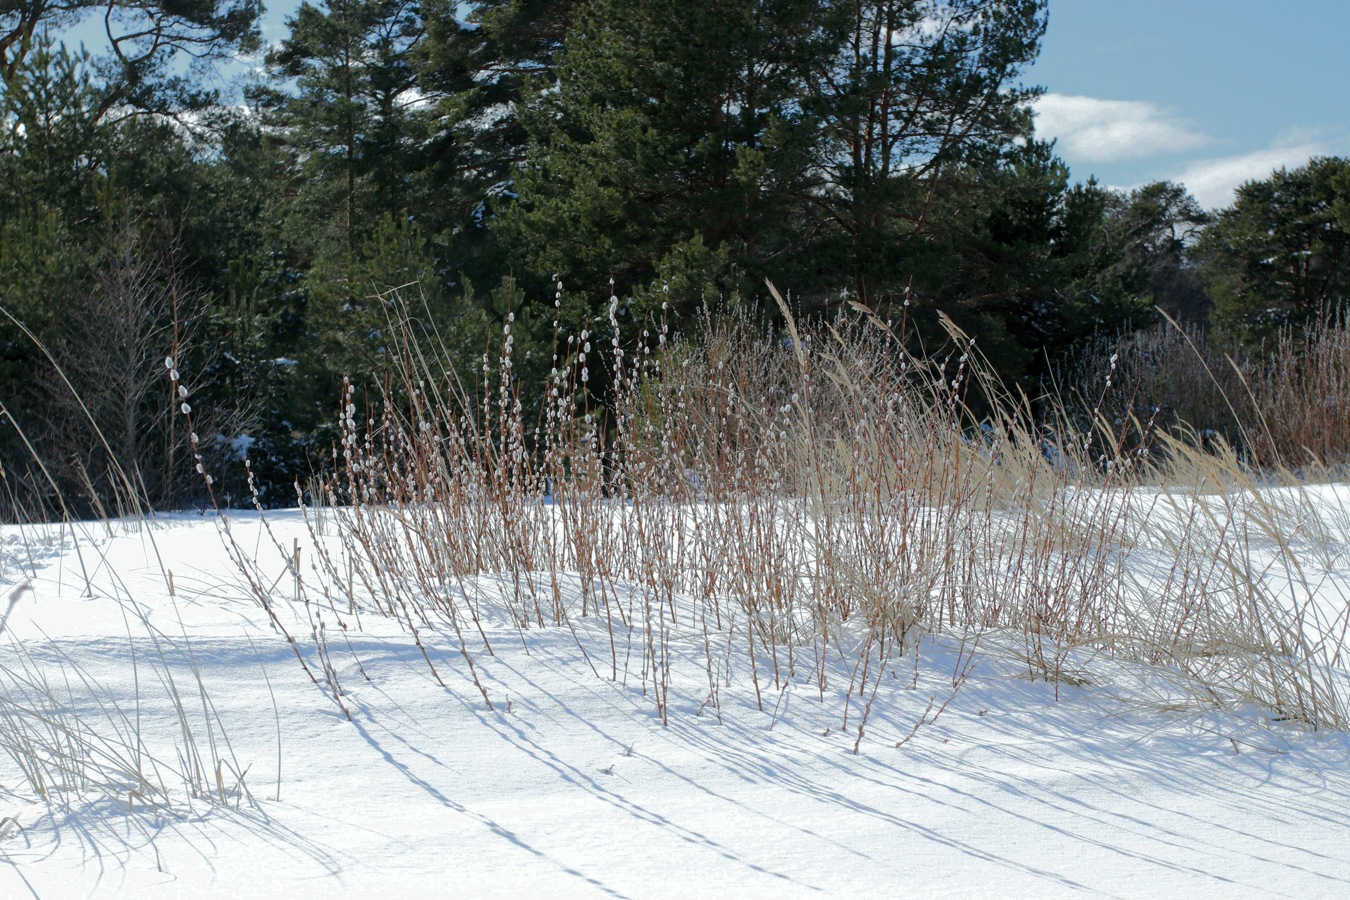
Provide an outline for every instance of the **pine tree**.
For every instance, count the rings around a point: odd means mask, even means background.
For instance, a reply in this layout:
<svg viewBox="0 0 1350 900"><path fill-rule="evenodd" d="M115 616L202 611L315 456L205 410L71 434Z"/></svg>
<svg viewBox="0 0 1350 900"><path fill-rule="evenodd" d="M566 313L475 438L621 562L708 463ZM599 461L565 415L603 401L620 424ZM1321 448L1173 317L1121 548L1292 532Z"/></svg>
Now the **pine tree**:
<svg viewBox="0 0 1350 900"><path fill-rule="evenodd" d="M396 216L407 208L417 105L422 102L412 66L412 55L423 33L422 21L412 0L331 0L318 7L305 2L289 22L290 34L269 56L268 65L276 78L296 78L296 95L287 96L278 91L255 92L253 97L276 110L275 122L284 129L295 154L302 185L296 208L305 217L302 226L320 245L335 240L343 257L352 259L364 235L382 214ZM313 233L315 223L334 222L337 231Z"/></svg>
<svg viewBox="0 0 1350 900"><path fill-rule="evenodd" d="M426 105L431 101L418 86L413 62L426 27L413 0L328 0L318 7L305 2L289 22L290 34L267 58L273 77L295 80L293 94L278 89L254 90L251 95L264 111L264 123L283 137L283 148L290 156L290 194L282 212L281 244L291 256L288 266L300 276L292 291L303 299L303 332L310 348L299 361L297 379L307 385L305 399L313 406L303 419L321 422L330 417L343 374L368 382L378 380L377 369L393 361L381 352L389 341L387 290L404 286L381 281L392 269L373 258L368 248L391 230L407 230L421 205L416 177L421 168ZM440 274L429 251L427 261L413 264L419 278L433 278L419 289L438 295Z"/></svg>
<svg viewBox="0 0 1350 900"><path fill-rule="evenodd" d="M1205 233L1197 251L1205 258L1202 271L1215 303L1215 316L1222 322L1239 328L1253 341L1284 323L1305 320L1345 301L1350 293L1350 229L1346 210L1350 200L1350 159L1332 157L1318 158L1295 170L1281 169L1264 180L1247 182L1238 189L1235 204L1219 212L1215 223Z"/></svg>
<svg viewBox="0 0 1350 900"><path fill-rule="evenodd" d="M922 241L946 176L958 166L997 165L1031 130L1027 102L1036 92L1017 86L1018 73L1035 57L1045 22L1044 2L778 0L737 5L596 0L585 6L565 42L557 89L537 96L525 117L533 143L504 232L522 269L539 279L556 270L602 297L609 277L641 298L651 285L682 278L697 292L730 294L770 276L818 304L837 301L842 291L873 304L898 297L907 281L913 239Z"/></svg>
<svg viewBox="0 0 1350 900"><path fill-rule="evenodd" d="M260 0L11 0L0 5L0 86L12 88L32 53L38 52L50 33L92 17L103 22L107 49L94 60L98 87L97 120L110 114L123 115L128 109L170 114L189 109L203 109L216 102L216 93L201 86L202 78L214 63L257 49L260 40L257 21L263 9Z"/></svg>
<svg viewBox="0 0 1350 900"><path fill-rule="evenodd" d="M743 279L757 280L779 260L802 248L807 221L803 209L812 185L815 118L804 109L805 71L825 56L831 43L824 7L810 0L768 0L752 3L597 0L586 5L568 37L557 91L536 97L527 117L533 151L518 180L519 200L503 223L510 244L519 248L522 266L538 278L562 272L593 307L608 295L611 276L622 291L652 297L669 278L681 278L713 295L734 292ZM687 304L700 302L696 295L676 298Z"/></svg>
<svg viewBox="0 0 1350 900"><path fill-rule="evenodd" d="M1113 195L1107 209L1107 229L1121 256L1120 265L1137 267L1147 283L1146 291L1153 303L1175 319L1202 323L1207 318L1211 304L1193 259L1195 242L1213 219L1186 190L1184 186L1169 182L1154 182L1124 194Z"/></svg>
<svg viewBox="0 0 1350 900"><path fill-rule="evenodd" d="M896 299L908 282L909 239L921 237L934 219L933 205L947 189L945 179L959 166L993 165L1031 132L1027 105L1038 91L1017 84L1021 71L1035 59L1046 22L1046 2L965 0L848 0L833 5L845 24L836 56L813 87L811 101L820 109L826 140L820 159L827 181L821 194L822 268L846 277L851 295L872 306Z"/></svg>
<svg viewBox="0 0 1350 900"><path fill-rule="evenodd" d="M464 289L492 289L508 269L507 257L490 226L515 195L518 170L525 162L530 140L520 114L530 98L555 89L564 40L581 0L430 0L422 6L428 32L416 56L419 87L429 102L423 171L418 176L427 187L422 220L456 276L465 279Z"/></svg>

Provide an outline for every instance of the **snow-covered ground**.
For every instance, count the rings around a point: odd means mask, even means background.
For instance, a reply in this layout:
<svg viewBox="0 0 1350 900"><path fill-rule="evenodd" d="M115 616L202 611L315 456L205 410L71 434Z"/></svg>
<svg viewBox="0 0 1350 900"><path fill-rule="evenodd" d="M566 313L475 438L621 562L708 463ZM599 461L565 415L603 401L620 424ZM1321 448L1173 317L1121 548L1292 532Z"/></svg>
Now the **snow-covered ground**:
<svg viewBox="0 0 1350 900"><path fill-rule="evenodd" d="M834 655L824 692L807 665L783 683L727 653L728 669L709 675L703 633L672 632L668 727L661 724L639 648L612 647L600 619L573 617L572 626L520 629L508 617L484 614L481 625L495 653L466 638L482 690L475 684L452 630L422 627L423 656L409 629L367 610L326 608L322 642L315 641L316 610L281 601L274 607L314 678L247 589L213 518L171 517L149 528L0 529L0 579L33 584L12 609L0 647L9 715L60 726L79 721L134 748L94 759L39 800L17 766L23 753L0 756L0 896L737 896L878 895L1348 896L1350 886L1350 738L1288 727L1255 708L1218 709L1165 672L1089 656L1065 660L1078 675L1056 686L1030 677L1015 642L926 637L883 676L859 740L862 699L844 703L854 657ZM277 513L268 536L250 514L233 517L231 534L285 598L291 580L285 550L312 540L299 513ZM115 761L158 756L164 797L118 782ZM195 754L213 805L167 773L193 770ZM350 721L329 692L339 684Z"/></svg>

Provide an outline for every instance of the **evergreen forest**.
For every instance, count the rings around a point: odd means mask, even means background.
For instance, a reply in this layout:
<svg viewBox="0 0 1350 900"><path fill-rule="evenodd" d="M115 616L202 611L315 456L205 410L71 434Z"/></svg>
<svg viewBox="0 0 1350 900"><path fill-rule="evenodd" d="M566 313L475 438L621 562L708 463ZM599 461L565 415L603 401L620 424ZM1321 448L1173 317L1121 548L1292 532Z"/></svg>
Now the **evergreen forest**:
<svg viewBox="0 0 1350 900"><path fill-rule="evenodd" d="M372 423L401 386L403 360L429 357L466 396L509 397L531 417L544 403L548 374L589 337L618 349L728 315L784 330L786 313L819 327L863 313L888 324L918 353L941 359L956 333L969 335L1002 382L1034 406L1051 392L1090 394L1114 347L1169 332L1256 373L1272 353L1296 354L1308 335L1337 328L1350 281L1350 160L1324 157L1243 185L1231 207L1207 211L1177 183L1153 183L1124 193L1072 179L1052 144L1036 139L1030 105L1042 90L1027 79L1051 14L1047 0L320 0L300 5L279 44L262 46L259 0L3 0L0 9L0 501L4 517L118 512L129 501L171 510L205 502L195 460L205 453L224 503L286 505L332 465L352 406ZM1185 396L1142 396L1139 375L1118 414L1179 418ZM1185 411L1189 423L1240 443L1226 425L1232 402ZM95 50L62 41L66 28L93 20L107 35ZM223 83L221 65L240 58L258 63L247 77ZM607 379L599 367L588 390L603 407Z"/></svg>

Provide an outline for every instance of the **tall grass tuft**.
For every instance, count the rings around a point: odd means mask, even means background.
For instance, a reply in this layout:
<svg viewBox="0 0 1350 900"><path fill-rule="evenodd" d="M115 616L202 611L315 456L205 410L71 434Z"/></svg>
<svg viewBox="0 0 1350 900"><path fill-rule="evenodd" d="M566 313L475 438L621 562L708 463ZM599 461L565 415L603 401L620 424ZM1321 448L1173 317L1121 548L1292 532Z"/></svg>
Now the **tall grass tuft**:
<svg viewBox="0 0 1350 900"><path fill-rule="evenodd" d="M127 623L127 655L136 688L128 695L104 685L56 640L47 638L40 642L14 640L2 648L5 659L0 664L0 751L10 758L33 797L65 805L99 795L128 806L175 814L199 800L219 807L253 801L245 782L246 770L235 755L185 636L175 640L152 625L133 601L118 598Z"/></svg>
<svg viewBox="0 0 1350 900"><path fill-rule="evenodd" d="M113 689L99 681L59 640L48 637L18 638L12 632L12 614L28 587L26 582L12 589L0 629L7 641L0 645L0 753L9 758L32 797L69 806L92 795L172 814L198 802L224 806L251 801L242 766L233 751L186 632L171 636L155 625L107 559L85 560L102 554L99 542L88 537L33 443L6 412L9 423L30 453L31 471L46 480L54 509L42 509L37 516L22 508L19 492L8 492L19 521L44 519L48 532L59 527L59 553L70 547L79 561L85 598L119 608L126 627L126 642L121 646L133 679L130 693ZM81 410L108 455L114 510L102 509L101 527L109 538L119 531L138 531L158 559L151 514L143 502L143 484L126 470L55 358L38 342L53 370L53 378L70 389L69 404ZM159 566L171 598L173 594L171 574ZM100 584L91 577L91 571L105 573Z"/></svg>

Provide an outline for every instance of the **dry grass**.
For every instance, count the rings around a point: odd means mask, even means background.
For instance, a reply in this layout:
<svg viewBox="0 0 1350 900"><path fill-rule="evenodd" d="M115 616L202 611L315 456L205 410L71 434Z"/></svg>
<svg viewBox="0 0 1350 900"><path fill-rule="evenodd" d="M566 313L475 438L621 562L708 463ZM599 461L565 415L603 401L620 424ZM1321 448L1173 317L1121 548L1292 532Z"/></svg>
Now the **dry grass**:
<svg viewBox="0 0 1350 900"><path fill-rule="evenodd" d="M1342 466L1350 461L1350 324L1343 314L1325 316L1314 325L1298 330L1286 330L1277 335L1268 362L1248 375L1255 408L1260 411L1258 427L1252 428L1259 459L1279 458L1294 466L1316 469L1326 466Z"/></svg>
<svg viewBox="0 0 1350 900"><path fill-rule="evenodd" d="M45 462L11 417L10 422L29 451L32 470L46 480L55 509L25 509L9 491L18 522L46 519L59 527L58 544L63 551L68 543L79 563L85 598L111 604L121 612L126 631L123 649L135 688L129 694L113 692L88 671L59 639L21 640L6 632L10 614L29 583L13 587L0 627L5 643L0 646L0 752L9 757L31 795L49 803L66 805L97 795L128 806L128 812L141 808L174 815L198 802L228 807L252 800L245 782L246 767L236 758L186 631L174 636L157 627L103 553L102 548L71 515L71 509ZM157 561L159 553L141 482L128 474L55 357L47 354L55 378L69 389L71 406L82 410L88 425L109 455L110 494L120 519L101 507L102 521L93 524L111 538L118 530L139 532ZM161 561L160 574L172 598L172 577ZM90 573L103 573L97 582Z"/></svg>
<svg viewBox="0 0 1350 900"><path fill-rule="evenodd" d="M763 707L791 681L816 683L823 696L834 658L853 672L844 717L861 736L880 677L926 633L953 635L964 649L951 681L957 690L987 635L1015 636L1028 677L1078 684L1092 677L1067 661L1096 653L1165 665L1193 681L1197 694L1219 704L1254 702L1310 727L1347 727L1342 658L1345 598L1302 564L1303 540L1328 538L1321 511L1296 484L1278 495L1262 488L1228 447L1157 432L1149 421L1114 422L1096 407L1091 428L1075 427L1064 410L1034 419L1027 399L1004 391L967 338L954 331L950 358L918 360L878 321L790 327L786 338L768 334L746 321L710 318L678 340L660 322L629 338L620 329L616 303L600 326L558 340L545 402L527 413L514 374L509 324L494 362L484 356L484 390L470 397L425 356L409 355L397 410L392 395L377 418L358 414L355 388L348 388L338 475L326 485L325 523L339 534L343 552L331 555L316 541L329 609L369 606L402 623L419 645L427 631L454 633L465 666L492 650L483 621L505 616L519 629L601 627L609 654L586 661L603 678L639 680L664 721L668 716L671 642L698 645L707 665L710 709L716 712L722 672L748 669ZM978 420L963 400L973 385L994 411ZM608 395L602 405L591 391L603 375Z"/></svg>

